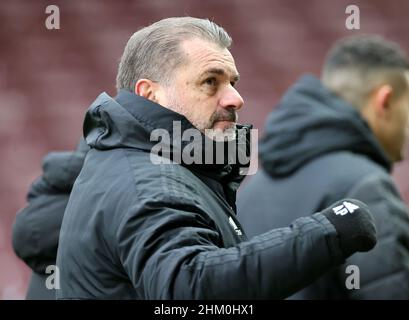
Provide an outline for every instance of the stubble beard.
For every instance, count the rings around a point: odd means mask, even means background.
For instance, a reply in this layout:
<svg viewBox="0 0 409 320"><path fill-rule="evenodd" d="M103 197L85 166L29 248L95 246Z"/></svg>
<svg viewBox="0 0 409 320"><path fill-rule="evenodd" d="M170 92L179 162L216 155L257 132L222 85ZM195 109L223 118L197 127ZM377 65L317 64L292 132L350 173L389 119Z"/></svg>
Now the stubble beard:
<svg viewBox="0 0 409 320"><path fill-rule="evenodd" d="M178 97L175 92L168 92L168 98L169 104L168 108L184 116L192 123L192 125L204 134L209 138L215 141L219 142L228 141L232 141L236 139L236 123L238 119L238 115L234 109L231 109L219 111L215 111L210 118L210 119L202 121L198 119L194 116L194 106L186 106L182 103ZM228 121L233 123L230 126L224 129L219 129L221 128L214 129L214 124L219 121Z"/></svg>

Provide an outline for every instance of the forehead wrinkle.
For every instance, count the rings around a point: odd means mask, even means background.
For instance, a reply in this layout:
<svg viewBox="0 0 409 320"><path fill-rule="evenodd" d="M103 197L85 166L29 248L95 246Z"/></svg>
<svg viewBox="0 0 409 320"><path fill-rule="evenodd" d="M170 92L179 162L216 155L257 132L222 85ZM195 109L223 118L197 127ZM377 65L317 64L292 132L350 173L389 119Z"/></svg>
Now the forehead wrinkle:
<svg viewBox="0 0 409 320"><path fill-rule="evenodd" d="M207 42L199 40L196 46L188 47L187 48L187 44L191 41L185 41L183 44L185 53L188 58L189 64L193 64L197 66L199 70L201 70L200 74L203 75L207 71L211 69L220 69L224 70L232 77L236 80L240 77L236 68L234 60L230 52L226 49L221 49L214 45L206 46Z"/></svg>
<svg viewBox="0 0 409 320"><path fill-rule="evenodd" d="M238 72L233 61L228 61L228 59L219 59L214 57L209 59L204 59L197 62L198 68L200 70L200 74L203 75L207 73L211 73L232 78L237 81L240 77Z"/></svg>

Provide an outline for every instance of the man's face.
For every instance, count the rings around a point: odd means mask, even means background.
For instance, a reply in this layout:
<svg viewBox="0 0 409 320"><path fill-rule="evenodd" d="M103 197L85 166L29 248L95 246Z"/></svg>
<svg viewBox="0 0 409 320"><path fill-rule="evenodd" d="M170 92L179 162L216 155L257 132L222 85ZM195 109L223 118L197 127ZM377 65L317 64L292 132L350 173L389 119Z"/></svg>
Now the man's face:
<svg viewBox="0 0 409 320"><path fill-rule="evenodd" d="M206 129L214 129L216 133L212 138L216 138L221 135L226 137L232 133L238 118L237 111L243 106L243 99L234 87L239 79L239 76L232 55L227 49L223 49L214 44L195 38L196 39L186 40L181 43L181 49L185 54L186 63L177 69L174 74L170 85L163 88L165 94L161 96L158 103L170 109L183 115L197 128L204 133Z"/></svg>
<svg viewBox="0 0 409 320"><path fill-rule="evenodd" d="M383 145L391 159L391 160L395 162L400 161L404 158L405 150L405 145L408 139L409 133L409 92L406 92L401 96L393 102L391 100L391 107L388 115L386 118L387 122L384 126L383 139Z"/></svg>
<svg viewBox="0 0 409 320"><path fill-rule="evenodd" d="M409 137L409 90L401 97L396 102L394 107L394 111L391 115L391 130L390 134L392 159L394 161L399 161L403 159L405 154L405 145Z"/></svg>

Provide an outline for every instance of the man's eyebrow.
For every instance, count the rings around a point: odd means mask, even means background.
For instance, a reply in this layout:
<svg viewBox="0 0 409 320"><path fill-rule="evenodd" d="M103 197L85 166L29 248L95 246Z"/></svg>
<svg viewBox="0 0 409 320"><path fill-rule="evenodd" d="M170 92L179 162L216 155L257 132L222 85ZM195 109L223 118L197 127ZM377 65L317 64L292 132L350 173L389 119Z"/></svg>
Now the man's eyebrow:
<svg viewBox="0 0 409 320"><path fill-rule="evenodd" d="M209 73L214 74L216 74L222 76L226 75L226 73L224 69L218 68L212 68L205 70L202 75L209 74ZM233 76L233 80L237 82L240 78L240 75L238 73L234 72Z"/></svg>

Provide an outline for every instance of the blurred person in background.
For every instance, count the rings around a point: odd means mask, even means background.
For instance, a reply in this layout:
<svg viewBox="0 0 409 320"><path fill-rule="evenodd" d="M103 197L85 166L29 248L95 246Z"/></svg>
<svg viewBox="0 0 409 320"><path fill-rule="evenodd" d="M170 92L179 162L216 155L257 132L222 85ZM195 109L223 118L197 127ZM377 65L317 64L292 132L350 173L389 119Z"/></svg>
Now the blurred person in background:
<svg viewBox="0 0 409 320"><path fill-rule="evenodd" d="M244 186L238 197L238 217L250 238L271 229L285 226L306 213L319 211L338 199L346 197L356 198L366 203L375 217L379 240L377 246L371 252L355 254L347 260L344 266L331 271L310 286L291 297L297 299L409 299L409 219L408 210L390 176L393 163L403 160L405 143L408 133L409 103L409 92L407 79L409 64L407 56L397 44L374 35L362 35L340 39L328 53L323 67L321 80L309 75L301 77L286 93L277 107L270 115L267 121L265 134L258 149L263 168ZM360 289L351 291L345 286L347 265L357 265L360 272Z"/></svg>
<svg viewBox="0 0 409 320"><path fill-rule="evenodd" d="M236 143L237 113L244 101L234 87L239 78L234 60L229 50L231 39L224 29L208 20L186 17L164 19L138 31L129 39L120 62L117 78L118 95L113 98L102 92L85 114L84 136L91 149L87 153L83 167L74 184L64 215L58 244L57 263L60 274L60 288L57 292L57 299L160 299L283 298L305 286L327 270L341 263L354 252L370 250L376 244L376 230L367 207L359 201L349 200L357 208L354 214L336 215L333 207L294 221L291 227L269 231L248 241L235 216L236 191L243 177L237 164L230 163L226 156L221 163L188 162L156 164L152 161L152 148L158 144L150 136L155 129L161 129L172 136L164 142L167 151L156 157L171 160L177 151L176 136L171 124L180 123L184 132L194 130L204 142L211 138L212 145L224 143L223 136ZM207 130L219 132L207 137Z"/></svg>
<svg viewBox="0 0 409 320"><path fill-rule="evenodd" d="M13 227L13 247L16 255L24 261L32 270L32 274L27 294L25 299L55 299L55 290L46 287L46 278L51 275L46 273L47 266L55 266L61 225L64 213L72 187L82 167L85 156L89 148L83 139L81 139L76 150L68 152L52 152L43 159L43 173L31 186L27 196L28 205L17 214Z"/></svg>

